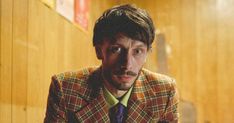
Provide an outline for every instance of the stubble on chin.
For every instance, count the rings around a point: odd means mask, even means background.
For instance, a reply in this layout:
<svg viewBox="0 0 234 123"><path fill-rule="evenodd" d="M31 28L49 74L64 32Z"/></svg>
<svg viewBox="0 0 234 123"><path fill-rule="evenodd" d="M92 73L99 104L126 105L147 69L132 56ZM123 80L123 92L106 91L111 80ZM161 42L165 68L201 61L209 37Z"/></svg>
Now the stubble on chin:
<svg viewBox="0 0 234 123"><path fill-rule="evenodd" d="M113 80L108 82L112 85L112 86L118 90L125 91L129 90L135 83L139 75L137 75L134 79L134 80L127 82L125 82L121 81L123 82L112 79L114 78L110 79Z"/></svg>

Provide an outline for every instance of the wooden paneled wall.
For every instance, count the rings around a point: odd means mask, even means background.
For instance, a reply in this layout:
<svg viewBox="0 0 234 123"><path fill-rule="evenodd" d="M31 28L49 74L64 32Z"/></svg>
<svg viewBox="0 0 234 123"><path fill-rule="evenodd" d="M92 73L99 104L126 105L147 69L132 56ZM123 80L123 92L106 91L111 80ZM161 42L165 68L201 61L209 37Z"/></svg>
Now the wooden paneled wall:
<svg viewBox="0 0 234 123"><path fill-rule="evenodd" d="M161 35L165 36L168 74L176 78L181 100L192 103L196 109L197 123L228 123L234 121L234 99L234 92L232 88L234 80L232 73L234 70L232 63L234 60L234 37L232 33L234 33L234 0L147 0L109 0L91 0L90 14L89 31L85 32L81 30L47 7L38 0L0 0L0 63L0 122L5 123L41 123L44 117L49 85L51 76L56 73L71 70L75 70L85 66L96 65L100 63L96 58L92 44L92 30L94 22L104 10L116 4L129 3L134 3L140 7L145 8L151 15L157 27L157 36ZM150 54L145 67L157 72L159 67L157 62L158 54L156 48L157 43L154 43L153 52Z"/></svg>

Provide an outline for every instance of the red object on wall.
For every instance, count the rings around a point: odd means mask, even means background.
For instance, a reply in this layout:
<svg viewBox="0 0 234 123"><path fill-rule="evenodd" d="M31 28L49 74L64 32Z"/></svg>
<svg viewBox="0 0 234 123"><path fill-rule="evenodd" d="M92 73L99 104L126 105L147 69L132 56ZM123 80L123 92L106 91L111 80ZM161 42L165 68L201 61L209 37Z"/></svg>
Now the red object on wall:
<svg viewBox="0 0 234 123"><path fill-rule="evenodd" d="M74 19L75 23L76 23L86 30L88 30L89 14L89 0L75 0L75 19L74 17L75 21Z"/></svg>

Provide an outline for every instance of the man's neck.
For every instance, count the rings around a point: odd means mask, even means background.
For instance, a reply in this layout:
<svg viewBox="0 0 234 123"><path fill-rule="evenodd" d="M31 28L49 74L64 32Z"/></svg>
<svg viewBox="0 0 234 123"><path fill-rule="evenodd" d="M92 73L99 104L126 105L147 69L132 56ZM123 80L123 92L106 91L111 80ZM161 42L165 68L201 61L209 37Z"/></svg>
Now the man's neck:
<svg viewBox="0 0 234 123"><path fill-rule="evenodd" d="M122 96L126 93L127 93L128 90L119 90L115 88L111 85L110 86L109 82L106 82L108 81L104 79L104 87L105 85L106 89L108 89L108 90L111 94L117 98L123 97Z"/></svg>

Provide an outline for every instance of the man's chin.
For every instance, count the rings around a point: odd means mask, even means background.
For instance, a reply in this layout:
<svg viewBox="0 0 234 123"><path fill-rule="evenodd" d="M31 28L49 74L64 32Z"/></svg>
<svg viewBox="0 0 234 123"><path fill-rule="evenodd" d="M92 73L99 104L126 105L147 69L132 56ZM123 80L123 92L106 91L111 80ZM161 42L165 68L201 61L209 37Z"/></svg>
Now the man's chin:
<svg viewBox="0 0 234 123"><path fill-rule="evenodd" d="M126 90L129 90L132 86L134 82L132 81L117 81L119 82L115 81L116 82L111 84L115 87L115 88L119 90L124 90L122 91Z"/></svg>
<svg viewBox="0 0 234 123"><path fill-rule="evenodd" d="M132 86L131 84L131 86L127 85L129 86L124 85L120 85L117 87L115 88L119 90L125 91L129 90Z"/></svg>

